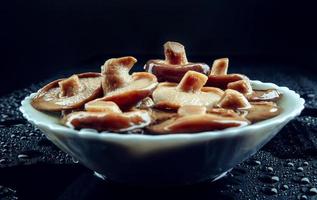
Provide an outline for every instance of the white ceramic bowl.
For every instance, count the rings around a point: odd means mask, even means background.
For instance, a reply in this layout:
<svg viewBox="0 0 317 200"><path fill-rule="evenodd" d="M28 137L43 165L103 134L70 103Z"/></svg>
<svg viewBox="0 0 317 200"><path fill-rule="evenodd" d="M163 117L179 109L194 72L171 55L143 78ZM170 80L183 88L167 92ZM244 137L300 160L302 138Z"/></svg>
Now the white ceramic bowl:
<svg viewBox="0 0 317 200"><path fill-rule="evenodd" d="M283 94L282 98L278 103L283 109L281 114L271 119L266 120L247 126L239 128L231 128L219 131L209 131L192 134L187 133L181 134L160 135L156 136L152 135L123 135L115 133L107 132L98 133L90 129L74 130L59 124L57 116L52 115L38 111L31 106L30 102L33 94L25 98L22 102L20 109L26 119L41 130L49 139L61 149L76 159L81 163L92 170L116 182L141 185L156 184L163 185L191 184L203 181L209 179L214 179L218 178L226 172L252 155L273 137L291 120L300 114L304 107L304 100L296 93L286 87L280 87L271 83L263 83L259 81L251 81L252 87L256 89L264 89L275 88Z"/></svg>

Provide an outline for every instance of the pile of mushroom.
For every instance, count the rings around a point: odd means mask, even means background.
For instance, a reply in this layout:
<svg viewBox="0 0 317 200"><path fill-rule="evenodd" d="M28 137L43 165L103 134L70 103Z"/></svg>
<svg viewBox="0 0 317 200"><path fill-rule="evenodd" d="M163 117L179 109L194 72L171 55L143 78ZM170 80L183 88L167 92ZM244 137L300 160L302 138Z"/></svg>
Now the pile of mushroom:
<svg viewBox="0 0 317 200"><path fill-rule="evenodd" d="M184 46L176 42L166 42L164 46L165 60L149 60L145 66L146 72L136 72L129 74L137 60L132 56L108 59L101 68L101 73L88 73L73 75L68 78L56 80L40 89L32 99L32 106L41 111L60 112L62 124L75 129L89 128L99 131L128 132L137 129L143 129L150 134L193 133L197 132L219 130L234 127L239 127L277 116L281 111L277 103L281 96L275 89L263 90L254 90L249 80L245 75L237 74L228 74L229 58L216 59L213 63L211 70L205 63L192 63L187 60Z"/></svg>

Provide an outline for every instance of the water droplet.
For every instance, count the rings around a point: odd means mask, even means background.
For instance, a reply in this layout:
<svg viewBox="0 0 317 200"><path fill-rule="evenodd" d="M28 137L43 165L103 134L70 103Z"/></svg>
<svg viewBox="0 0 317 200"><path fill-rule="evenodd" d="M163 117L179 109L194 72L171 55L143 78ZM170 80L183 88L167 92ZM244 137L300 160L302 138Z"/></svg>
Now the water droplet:
<svg viewBox="0 0 317 200"><path fill-rule="evenodd" d="M281 188L284 190L288 190L289 188L289 186L284 184L284 186L283 184Z"/></svg>
<svg viewBox="0 0 317 200"><path fill-rule="evenodd" d="M287 165L287 166L292 167L294 167L294 164L292 162L288 162Z"/></svg>
<svg viewBox="0 0 317 200"><path fill-rule="evenodd" d="M292 180L297 183L299 183L301 179L298 177L293 177Z"/></svg>
<svg viewBox="0 0 317 200"><path fill-rule="evenodd" d="M264 183L271 183L269 184L274 183L275 183L279 181L279 177L277 176L271 176L266 175L259 177L259 180Z"/></svg>
<svg viewBox="0 0 317 200"><path fill-rule="evenodd" d="M272 176L271 179L272 182L275 183L279 181L279 177L277 176Z"/></svg>
<svg viewBox="0 0 317 200"><path fill-rule="evenodd" d="M302 187L301 190L301 192L306 193L308 191L308 187Z"/></svg>
<svg viewBox="0 0 317 200"><path fill-rule="evenodd" d="M79 161L73 157L72 158L73 163L79 163Z"/></svg>
<svg viewBox="0 0 317 200"><path fill-rule="evenodd" d="M304 170L303 167L299 167L296 169L298 172L302 172Z"/></svg>
<svg viewBox="0 0 317 200"><path fill-rule="evenodd" d="M273 168L271 167L267 167L267 169L269 172L273 172Z"/></svg>
<svg viewBox="0 0 317 200"><path fill-rule="evenodd" d="M316 195L317 193L317 189L314 187L309 190L309 194L314 195Z"/></svg>
<svg viewBox="0 0 317 200"><path fill-rule="evenodd" d="M277 189L276 188L272 188L266 187L264 188L263 189L263 193L269 195L274 195L278 193Z"/></svg>
<svg viewBox="0 0 317 200"><path fill-rule="evenodd" d="M261 162L257 160L255 160L254 163L256 165L261 165Z"/></svg>
<svg viewBox="0 0 317 200"><path fill-rule="evenodd" d="M304 166L308 166L309 164L309 163L305 161L303 164Z"/></svg>
<svg viewBox="0 0 317 200"><path fill-rule="evenodd" d="M18 157L20 159L25 159L29 158L29 156L25 154L19 154Z"/></svg>
<svg viewBox="0 0 317 200"><path fill-rule="evenodd" d="M309 198L305 195L301 195L303 196L300 196L300 200L307 200Z"/></svg>
<svg viewBox="0 0 317 200"><path fill-rule="evenodd" d="M28 139L24 136L23 136L19 139L24 140Z"/></svg>
<svg viewBox="0 0 317 200"><path fill-rule="evenodd" d="M301 179L301 183L303 184L307 184L310 183L309 179L306 177L305 177Z"/></svg>
<svg viewBox="0 0 317 200"><path fill-rule="evenodd" d="M0 164L3 164L7 161L5 159L0 159Z"/></svg>
<svg viewBox="0 0 317 200"><path fill-rule="evenodd" d="M43 154L42 153L36 150L26 150L28 151L24 151L19 154L18 157L20 156L26 158L25 156L29 157L27 158L32 158L39 157Z"/></svg>

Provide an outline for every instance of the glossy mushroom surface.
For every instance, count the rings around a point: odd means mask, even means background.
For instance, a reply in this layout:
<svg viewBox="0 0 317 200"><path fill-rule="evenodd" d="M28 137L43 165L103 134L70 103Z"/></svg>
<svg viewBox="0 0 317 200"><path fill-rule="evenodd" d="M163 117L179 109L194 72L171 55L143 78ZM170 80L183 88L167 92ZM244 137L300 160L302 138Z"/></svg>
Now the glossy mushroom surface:
<svg viewBox="0 0 317 200"><path fill-rule="evenodd" d="M231 86L231 89L242 89L240 88L246 89L243 87L247 87L248 91L247 90L248 93L252 92L252 89L249 83L249 79L245 75L239 74L227 74L229 63L229 59L227 58L222 58L214 60L211 71L208 77L208 82L207 80L206 86L217 87L217 88L226 89L230 88ZM239 83L244 83L240 81L248 82L246 83L249 85L245 85L243 86ZM236 81L236 84L232 84L228 88L228 84L232 83ZM242 91L240 90L240 92L244 92Z"/></svg>
<svg viewBox="0 0 317 200"><path fill-rule="evenodd" d="M217 130L221 130L226 128L244 126L249 124L249 121L242 117L238 115L231 116L216 114L207 113L205 107L199 106L183 106L178 109L178 115L175 117L167 120L161 123L148 127L148 130L155 134L181 133L185 133L190 132L190 133L197 132Z"/></svg>
<svg viewBox="0 0 317 200"><path fill-rule="evenodd" d="M262 101L264 102L252 102L251 104L251 108L249 108L247 113L245 117L251 122L254 123L267 119L274 117L280 114L282 110L280 110L282 109L275 104L277 103L272 102L268 102Z"/></svg>
<svg viewBox="0 0 317 200"><path fill-rule="evenodd" d="M249 94L246 96L249 101L274 101L274 102L278 101L281 97L281 95L277 90L273 89L269 89L267 90L255 90L250 94Z"/></svg>
<svg viewBox="0 0 317 200"><path fill-rule="evenodd" d="M144 65L145 70L156 75L159 81L177 82L178 83L186 73L188 71L196 71L207 75L210 69L208 65L204 63L198 63L188 62L185 50L185 47L181 44L177 42L166 42L164 45L165 60L161 60L157 59L150 60Z"/></svg>
<svg viewBox="0 0 317 200"><path fill-rule="evenodd" d="M129 72L132 67L137 61L134 57L129 56L125 57L110 59L106 61L102 68L103 79L102 84L104 92L104 97L98 100L108 101L112 101L116 103L120 108L126 110L134 106L142 100L151 94L158 84L157 79L153 74L145 72L137 72L130 75Z"/></svg>
<svg viewBox="0 0 317 200"><path fill-rule="evenodd" d="M52 82L48 84L38 91L36 95L32 100L32 106L37 109L43 111L57 111L77 109L81 107L87 102L98 97L102 96L103 92L102 91L101 82L102 78L100 73L84 73L82 74L74 75L66 79L60 79Z"/></svg>
<svg viewBox="0 0 317 200"><path fill-rule="evenodd" d="M188 71L182 79L179 84L171 83L161 83L153 93L152 95L154 103L156 108L169 109L177 109L182 106L187 105L195 105L211 107L219 101L223 93L223 91L219 89L215 88L207 87L203 87L207 80L207 76L197 72L192 71Z"/></svg>
<svg viewBox="0 0 317 200"><path fill-rule="evenodd" d="M98 131L114 131L119 132L131 130L136 128L140 128L144 127L149 124L150 124L151 120L150 116L148 112L144 110L137 110L126 112L122 112L118 106L113 102L101 102L95 101L86 106L87 111L74 112L67 115L62 119L62 123L69 127L77 129L88 128L94 129Z"/></svg>

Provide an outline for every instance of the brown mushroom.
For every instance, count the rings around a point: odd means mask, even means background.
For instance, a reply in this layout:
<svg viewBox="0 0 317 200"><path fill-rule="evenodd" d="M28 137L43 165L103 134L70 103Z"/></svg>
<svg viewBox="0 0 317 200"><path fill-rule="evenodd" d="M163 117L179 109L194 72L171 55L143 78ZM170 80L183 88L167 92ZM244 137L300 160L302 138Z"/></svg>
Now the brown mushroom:
<svg viewBox="0 0 317 200"><path fill-rule="evenodd" d="M206 108L201 106L183 106L178 109L178 116L170 119L158 124L154 125L148 127L148 130L153 133L159 134L178 133L189 133L205 131L221 130L226 128L244 126L250 123L246 119L242 117L237 114L233 116L230 116L218 114L212 114L206 113Z"/></svg>
<svg viewBox="0 0 317 200"><path fill-rule="evenodd" d="M154 105L154 101L151 99L153 98L147 97L141 100L141 101L136 107L140 109L145 109L152 108Z"/></svg>
<svg viewBox="0 0 317 200"><path fill-rule="evenodd" d="M204 63L196 63L188 62L186 55L185 49L183 45L177 42L166 42L164 45L165 60L149 60L144 67L146 71L155 74L160 82L166 81L173 82L179 82L187 71L196 71L207 75L209 72L209 66Z"/></svg>
<svg viewBox="0 0 317 200"><path fill-rule="evenodd" d="M193 71L188 71L182 79L179 84L173 83L161 83L153 93L152 95L154 103L156 108L171 109L177 109L182 106L187 105L195 105L211 107L220 100L223 93L223 91L217 88L209 87L203 87L207 80L207 76L203 74Z"/></svg>
<svg viewBox="0 0 317 200"><path fill-rule="evenodd" d="M151 124L157 124L169 119L170 119L177 116L177 112L176 112L169 110L164 110L152 108L150 109L148 109L149 115L150 113L151 119L152 119Z"/></svg>
<svg viewBox="0 0 317 200"><path fill-rule="evenodd" d="M218 59L214 60L211 71L208 77L208 82L207 80L206 86L217 87L223 89L227 89L228 84L234 82L244 80L249 83L249 79L245 76L240 74L227 74L228 67L229 63L229 59L227 58L220 58L222 59ZM251 87L248 87L248 92L253 89ZM242 82L237 82L240 83Z"/></svg>
<svg viewBox="0 0 317 200"><path fill-rule="evenodd" d="M33 107L39 110L46 111L57 111L77 109L83 106L87 102L99 97L102 96L102 92L101 81L102 78L100 73L84 73L82 74L74 75L66 79L60 79L52 82L48 84L41 89L37 92L36 96L34 96L31 103Z"/></svg>
<svg viewBox="0 0 317 200"><path fill-rule="evenodd" d="M270 89L266 90L255 90L250 94L246 96L249 101L276 101L280 99L281 95L277 90L273 89Z"/></svg>
<svg viewBox="0 0 317 200"><path fill-rule="evenodd" d="M226 89L228 90L225 90L224 94L221 98L218 104L219 107L229 109L246 109L251 107L250 103L248 101L245 96L241 93L237 91L230 89Z"/></svg>
<svg viewBox="0 0 317 200"><path fill-rule="evenodd" d="M207 108L207 113L212 114L214 114L223 116L234 117L238 115L236 114L240 115L240 113L238 113L231 109L217 108L209 108L208 110Z"/></svg>
<svg viewBox="0 0 317 200"><path fill-rule="evenodd" d="M261 102L252 102L251 104L251 108L247 109L247 113L245 116L247 119L253 123L267 119L274 117L280 114L282 109L273 102L267 102L263 101Z"/></svg>
<svg viewBox="0 0 317 200"><path fill-rule="evenodd" d="M247 95L252 94L253 90L249 81L247 80L238 80L240 81L231 82L227 84L227 88L230 89L236 90L237 91L245 95Z"/></svg>
<svg viewBox="0 0 317 200"><path fill-rule="evenodd" d="M87 111L73 112L66 116L62 119L62 123L69 127L77 129L87 128L94 129L98 131L114 131L119 132L131 130L137 128L141 128L147 126L152 121L148 112L144 110L136 110L128 112L122 112L118 106L114 102L96 101L88 103L86 106Z"/></svg>
<svg viewBox="0 0 317 200"><path fill-rule="evenodd" d="M116 103L121 109L128 109L140 102L141 100L150 95L157 85L158 83L156 78L153 74L145 72L140 72L134 73L130 76L129 72L132 67L137 61L134 57L128 56L129 57L114 58L106 61L102 68L103 79L102 84L105 96L98 100L108 101L112 101Z"/></svg>

